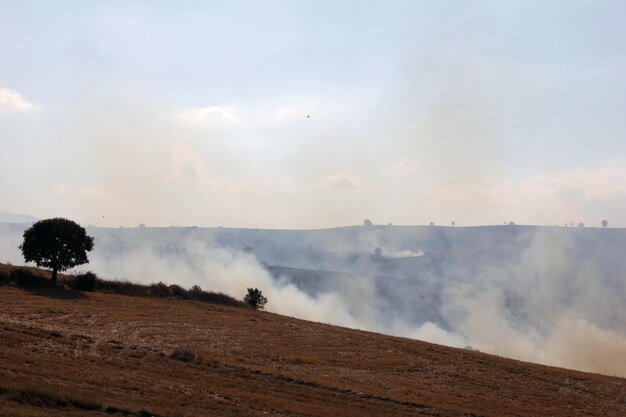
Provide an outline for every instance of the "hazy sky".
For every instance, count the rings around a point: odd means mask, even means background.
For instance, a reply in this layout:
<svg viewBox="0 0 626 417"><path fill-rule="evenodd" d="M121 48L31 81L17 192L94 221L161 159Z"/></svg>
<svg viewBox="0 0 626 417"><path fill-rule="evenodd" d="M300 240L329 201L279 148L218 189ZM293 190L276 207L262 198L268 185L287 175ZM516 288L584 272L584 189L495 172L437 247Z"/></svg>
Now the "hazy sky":
<svg viewBox="0 0 626 417"><path fill-rule="evenodd" d="M305 228L358 224L368 217L375 223L414 224L500 224L506 221L529 224L583 223L596 226L606 217L610 226L626 226L626 2L597 0L491 1L324 2L232 1L218 2L98 1L0 1L0 210L45 217L62 216L97 225L180 225Z"/></svg>

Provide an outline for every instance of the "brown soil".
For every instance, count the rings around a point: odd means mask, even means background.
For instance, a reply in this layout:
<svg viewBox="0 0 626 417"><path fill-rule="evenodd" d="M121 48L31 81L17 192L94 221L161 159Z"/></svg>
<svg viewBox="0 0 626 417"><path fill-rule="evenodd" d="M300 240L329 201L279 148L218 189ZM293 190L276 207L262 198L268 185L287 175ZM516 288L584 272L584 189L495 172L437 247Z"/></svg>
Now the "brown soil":
<svg viewBox="0 0 626 417"><path fill-rule="evenodd" d="M480 353L294 319L274 314L196 301L81 292L65 288L23 289L0 285L0 415L5 416L237 416L409 416L626 416L626 379L611 377L531 364Z"/></svg>

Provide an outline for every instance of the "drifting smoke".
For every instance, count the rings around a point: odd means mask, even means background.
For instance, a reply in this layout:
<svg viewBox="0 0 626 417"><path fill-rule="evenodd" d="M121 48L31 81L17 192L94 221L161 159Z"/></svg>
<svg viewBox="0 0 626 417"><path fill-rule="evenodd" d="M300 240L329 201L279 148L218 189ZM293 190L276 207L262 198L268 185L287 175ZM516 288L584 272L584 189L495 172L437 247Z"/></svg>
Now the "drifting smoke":
<svg viewBox="0 0 626 417"><path fill-rule="evenodd" d="M471 347L481 351L532 362L626 377L626 312L623 301L626 297L621 263L596 240L580 242L564 234L564 230L544 228L529 234L515 235L502 226L505 235L514 249L521 248L518 255L494 262L491 253L494 247L471 251L455 265L438 264L437 274L420 280L415 274L403 277L399 263L384 277L363 273L345 274L324 284L317 282L297 282L286 276L275 276L256 258L272 258L272 254L259 247L257 255L219 242L203 233L182 232L178 229L95 229L96 248L85 268L105 277L131 280L148 284L159 281L190 287L194 285L242 298L247 287L258 287L268 298L267 311L309 320L418 339L456 347ZM380 234L394 229L365 230L366 235L353 239L352 251L361 249L366 270L390 262L428 262L429 252L406 249ZM279 254L290 247L321 245L334 255L331 261L311 255L310 264L338 264L337 259L354 258L346 239L338 238L337 231L315 231L305 239L284 233L276 236L270 231L257 231L266 236L265 246L273 246ZM7 251L19 244L21 228L14 228L3 234L2 247L5 256L15 256L16 251ZM422 255L378 260L371 256L373 243L388 248L390 253L416 252ZM453 253L459 240L440 235L433 241ZM288 253L284 262L305 262ZM361 266L357 263L350 264L355 271ZM610 245L616 242L614 235L608 240ZM244 229L230 229L235 235ZM428 275L427 268L416 275ZM595 233L591 229L579 232Z"/></svg>
<svg viewBox="0 0 626 417"><path fill-rule="evenodd" d="M271 244L277 252L285 253L281 262L331 266L356 271L325 284L297 283L285 276L276 278L261 264L255 255L226 246L220 246L217 242L191 234L176 241L174 255L144 241L133 243L134 250L124 252L122 257L96 253L90 266L105 276L124 277L146 283L162 280L188 286L195 284L241 298L246 287L259 287L269 299L266 309L281 314L355 328L414 338L457 347L470 346L486 352L528 361L614 375L626 376L626 364L621 360L626 354L626 316L624 283L614 257L604 258L598 254L604 247L601 239L580 243L556 229L541 229L534 233L516 235L510 229L508 246L518 253L496 263L488 250L472 250L461 256L455 248L456 239L440 235L430 239L461 257L458 263L443 265L438 273L423 269L417 275L428 276L415 286L415 273L411 271L403 278L402 264L395 265L391 271L383 270L384 278L364 272L387 261L424 262L429 253L401 245L395 228L364 229L357 237L329 231L302 239L284 234ZM321 259L317 256L297 258L307 251L297 247L296 240L307 240L309 246L323 247L339 259L350 258L355 251L369 254L360 261L348 265L337 260ZM381 248L383 261L370 255L373 245ZM277 256L258 247L259 256L276 260ZM286 252L286 247L294 247L294 253Z"/></svg>
<svg viewBox="0 0 626 417"><path fill-rule="evenodd" d="M157 249L148 247L137 248L113 260L105 256L94 255L89 268L105 276L122 277L146 284L159 281L187 286L198 285L212 291L222 292L241 299L247 287L259 287L268 299L265 309L281 314L324 322L331 322L352 327L359 327L358 322L346 311L341 299L335 294L327 294L315 299L308 297L293 284L279 284L274 281L269 273L261 266L253 255L201 243L190 241L177 248L185 253L184 259L160 256Z"/></svg>
<svg viewBox="0 0 626 417"><path fill-rule="evenodd" d="M420 219L438 224L471 224L510 221L539 224L596 223L605 216L618 225L626 209L626 160L609 160L622 151L623 119L623 95L623 60L610 47L624 30L614 10L582 11L586 19L548 19L547 27L517 17L536 14L498 3L497 12L481 12L468 2L451 10L444 2L428 2L428 12L415 14L407 38L399 37L390 55L362 48L371 31L371 23L353 28L359 55L346 54L333 69L318 71L319 55L309 54L311 61L288 71L270 71L276 78L257 77L258 68L273 68L275 52L289 59L292 51L311 49L284 39L319 39L318 33L274 31L252 43L233 24L232 40L245 40L209 67L176 67L188 59L164 60L160 56L208 57L226 49L214 43L194 42L191 55L182 47L210 28L204 39L222 43L211 24L176 26L186 19L145 20L143 15L129 15L126 24L96 25L97 33L59 42L59 71L40 71L56 78L47 84L63 86L62 93L41 91L42 105L37 111L14 90L0 89L0 107L25 116L0 118L0 195L16 209L42 217L65 216L86 224L113 226L139 223L327 228L370 216L410 225ZM491 242L480 233L434 227L405 233L401 227L373 227L357 232L312 231L308 234L264 233L254 244L244 238L227 243L203 236L179 236L176 230L131 231L96 229L96 248L88 268L105 277L200 286L241 298L247 287L259 287L269 299L267 309L278 313L462 347L468 345L486 352L537 362L626 376L626 262L622 253L626 239L611 230L596 240L593 230L558 233L548 230L518 236L513 228ZM0 259L20 264L21 229L0 225ZM563 146L577 156L595 149L586 169L545 172L532 167L564 165ZM543 41L556 30L587 47L561 49ZM365 64L367 76L346 84L343 76L353 63ZM269 271L262 264L312 270L303 278ZM508 36L528 29L544 34L527 43ZM65 73L100 82L59 83L56 76ZM203 87L206 76L224 78L217 89ZM136 37L164 39L154 51ZM107 65L79 65L79 55L95 58ZM149 62L154 62L153 78L144 76ZM590 88L601 75L605 89ZM241 68L247 71L223 74L223 68ZM609 31L590 30L614 21ZM254 256L239 249L249 245L255 246ZM502 20L515 25L501 33ZM589 48L596 52L592 63L585 52ZM164 73L190 76L158 78ZM259 44L272 46L269 55ZM93 50L97 55L71 52Z"/></svg>
<svg viewBox="0 0 626 417"><path fill-rule="evenodd" d="M421 250L413 251L407 250L403 250L405 251L390 252L386 252L388 251L383 252L386 257L397 259L413 257L417 257L424 256L424 254Z"/></svg>
<svg viewBox="0 0 626 417"><path fill-rule="evenodd" d="M347 327L421 339L453 346L463 346L465 339L447 332L428 322L420 326L413 326L399 319L389 324L378 297L376 285L371 277L359 276L352 280L339 283L333 291L326 291L313 296L303 291L284 277L274 278L253 254L222 247L192 238L176 243L177 256L165 255L159 247L143 242L131 249L113 257L108 252L100 253L96 248L88 266L81 268L92 270L102 276L126 279L146 284L159 281L178 284L187 287L198 285L208 290L220 292L242 299L247 287L258 287L269 300L265 307L267 311L313 321L328 323Z"/></svg>
<svg viewBox="0 0 626 417"><path fill-rule="evenodd" d="M422 269L417 275L427 275L415 286L416 274L409 265L404 271L401 262L426 262L427 252L401 245L396 230L384 227L377 229L358 229L360 237L318 234L315 238L303 239L340 259L331 261L317 258L296 261L298 255L286 253L282 263L297 262L320 266L325 264L355 272L308 291L303 285L285 277L274 278L254 255L191 234L176 242L176 256L162 256L158 248L140 244L121 258L95 257L92 263L99 273L150 282L161 280L189 286L197 284L241 298L246 287L259 287L268 298L267 310L305 319L414 338L457 347L471 346L482 351L529 361L615 375L626 375L626 364L620 360L626 353L625 286L614 257L602 258L603 238L581 243L557 229L541 229L533 233L516 235L511 231L509 244L518 253L500 262L494 262L488 250L469 250L458 262L446 265L437 273ZM374 244L387 249L385 258L394 262L391 270L369 255ZM278 252L291 245L300 253L307 250L297 248L296 236L282 235L274 244ZM437 236L431 239L443 246L450 245L453 253L457 238ZM351 265L344 262L355 250L369 254ZM259 246L257 255L262 259L276 257ZM385 277L366 273L374 263Z"/></svg>
<svg viewBox="0 0 626 417"><path fill-rule="evenodd" d="M617 276L607 274L603 269L611 266L598 264L591 253L576 253L571 240L553 230L547 229L534 235L529 245L521 254L519 260L475 275L468 281L446 288L442 312L455 331L466 336L469 344L483 351L528 361L620 376L626 376L626 363L622 360L626 353L626 330L624 326L626 316L624 282L621 271L617 268Z"/></svg>

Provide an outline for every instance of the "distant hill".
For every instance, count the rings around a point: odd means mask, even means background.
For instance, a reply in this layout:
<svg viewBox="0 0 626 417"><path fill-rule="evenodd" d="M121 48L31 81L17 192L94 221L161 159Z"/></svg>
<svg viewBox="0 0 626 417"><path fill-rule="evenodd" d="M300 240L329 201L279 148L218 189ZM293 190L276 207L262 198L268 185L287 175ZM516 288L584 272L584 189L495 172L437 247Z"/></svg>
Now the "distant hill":
<svg viewBox="0 0 626 417"><path fill-rule="evenodd" d="M260 287L269 297L272 311L308 319L461 347L471 346L482 351L522 360L626 377L626 276L626 228L547 227L514 225L470 227L418 226L379 226L375 225L316 230L283 230L185 227L103 228L87 227L88 234L95 237L95 250L89 254L90 264L85 267L103 276L124 278L144 282L167 280L188 287L196 284L242 298L246 286ZM22 259L19 248L26 224L0 224L0 260L19 264Z"/></svg>
<svg viewBox="0 0 626 417"><path fill-rule="evenodd" d="M0 286L0 415L13 417L60 416L191 416L392 416L489 417L582 416L613 417L626 416L626 379L531 364L477 352L296 319L271 313L181 299L145 297L78 291L67 288L23 288Z"/></svg>
<svg viewBox="0 0 626 417"><path fill-rule="evenodd" d="M33 223L39 220L38 218L29 215L21 214L15 214L0 210L0 223Z"/></svg>

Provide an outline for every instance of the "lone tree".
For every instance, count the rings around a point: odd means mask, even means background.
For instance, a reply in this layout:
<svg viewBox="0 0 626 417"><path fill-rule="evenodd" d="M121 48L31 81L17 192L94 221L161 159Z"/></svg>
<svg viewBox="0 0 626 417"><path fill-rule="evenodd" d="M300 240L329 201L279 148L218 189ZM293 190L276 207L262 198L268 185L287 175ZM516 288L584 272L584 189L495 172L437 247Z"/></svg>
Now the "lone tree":
<svg viewBox="0 0 626 417"><path fill-rule="evenodd" d="M58 271L63 271L76 266L88 263L87 252L93 250L93 237L86 235L85 229L73 221L62 218L55 218L38 221L23 233L23 243L19 246L26 262L35 262L38 267L52 268L52 281L56 283Z"/></svg>
<svg viewBox="0 0 626 417"><path fill-rule="evenodd" d="M244 298L243 301L248 304L255 309L259 310L263 310L265 305L267 302L267 298L263 296L262 291L256 288L247 288L248 292Z"/></svg>
<svg viewBox="0 0 626 417"><path fill-rule="evenodd" d="M602 220L601 224L603 228L606 228L608 225L608 221L606 220Z"/></svg>

